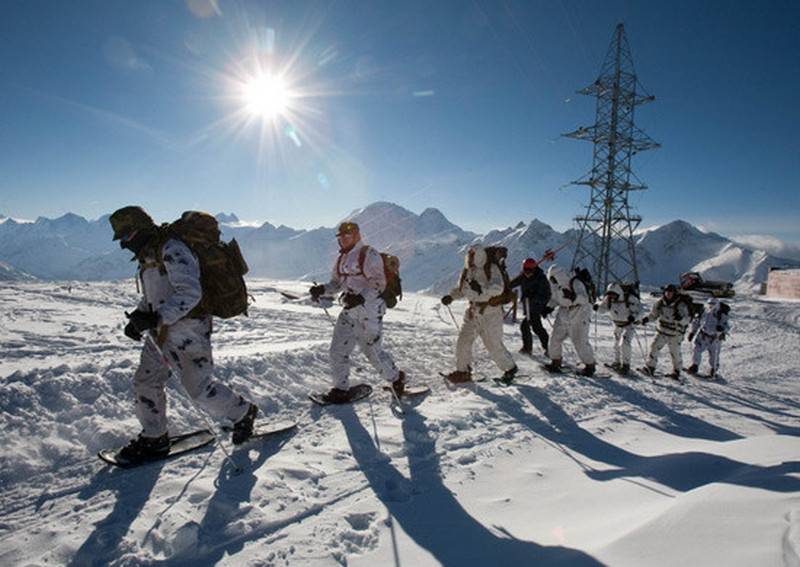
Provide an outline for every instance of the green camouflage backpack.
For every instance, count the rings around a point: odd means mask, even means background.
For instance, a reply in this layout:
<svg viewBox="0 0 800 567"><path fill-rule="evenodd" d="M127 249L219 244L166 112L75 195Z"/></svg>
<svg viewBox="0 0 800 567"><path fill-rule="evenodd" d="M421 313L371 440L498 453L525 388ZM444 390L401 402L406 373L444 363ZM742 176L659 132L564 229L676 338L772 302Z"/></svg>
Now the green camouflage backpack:
<svg viewBox="0 0 800 567"><path fill-rule="evenodd" d="M244 276L249 271L238 244L234 238L228 243L221 240L218 222L211 214L197 211L185 211L177 221L163 224L159 229L160 236L157 248L157 262L162 265L161 249L168 238L175 238L185 243L198 258L201 276L202 296L201 303L191 311L190 316L211 315L224 319L247 313L248 297Z"/></svg>

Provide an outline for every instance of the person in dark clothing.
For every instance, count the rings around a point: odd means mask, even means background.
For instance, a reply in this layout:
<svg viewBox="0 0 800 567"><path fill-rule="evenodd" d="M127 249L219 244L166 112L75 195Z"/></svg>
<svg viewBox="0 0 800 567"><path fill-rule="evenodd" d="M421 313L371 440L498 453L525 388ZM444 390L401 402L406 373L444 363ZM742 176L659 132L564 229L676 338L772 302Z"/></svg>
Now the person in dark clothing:
<svg viewBox="0 0 800 567"><path fill-rule="evenodd" d="M538 338L546 354L549 340L548 334L542 324L542 317L548 314L547 305L551 296L551 288L546 276L533 258L526 258L522 264L522 272L510 282L510 288L520 287L522 294L521 299L525 316L520 326L524 346L519 351L528 355L532 353L532 329Z"/></svg>

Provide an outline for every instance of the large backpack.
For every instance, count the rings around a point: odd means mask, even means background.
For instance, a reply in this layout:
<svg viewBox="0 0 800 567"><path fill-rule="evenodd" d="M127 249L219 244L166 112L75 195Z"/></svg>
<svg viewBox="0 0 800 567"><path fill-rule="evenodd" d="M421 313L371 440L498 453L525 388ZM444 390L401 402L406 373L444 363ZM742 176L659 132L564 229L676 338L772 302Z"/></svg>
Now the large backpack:
<svg viewBox="0 0 800 567"><path fill-rule="evenodd" d="M680 303L684 303L687 307L689 312L689 318L692 319L699 317L704 313L704 307L702 304L694 302L693 298L689 295L685 293L676 292L677 297L673 305L673 311L676 316L678 313L678 307Z"/></svg>
<svg viewBox="0 0 800 567"><path fill-rule="evenodd" d="M384 290L381 296L388 308L394 308L400 299L402 301L402 288L400 274L400 262L398 257L380 251L386 283ZM370 246L364 245L361 249L359 253L358 263L359 273L363 275L364 265ZM339 265L341 258L337 262L337 273L339 270ZM341 277L341 272L338 273Z"/></svg>
<svg viewBox="0 0 800 567"><path fill-rule="evenodd" d="M574 294L573 282L577 279L583 284L589 297L589 304L593 303L597 300L596 288L589 270L585 268L576 267L573 272L573 276L570 280L570 289Z"/></svg>
<svg viewBox="0 0 800 567"><path fill-rule="evenodd" d="M626 307L630 307L630 298L634 296L637 300L641 300L640 292L639 281L631 283L621 283L619 284L623 291L623 300L626 306Z"/></svg>
<svg viewBox="0 0 800 567"><path fill-rule="evenodd" d="M510 279L507 272L506 266L507 248L500 246L490 246L484 248L487 259L484 269L487 280L491 280L491 266L494 264L500 272L503 282L503 291L498 295L490 298L487 303L492 306L502 305L513 302L516 298L516 294L510 286ZM463 269L459 284L459 288L463 287L466 278L467 270Z"/></svg>
<svg viewBox="0 0 800 567"><path fill-rule="evenodd" d="M186 244L198 258L202 291L201 302L191 311L190 316L211 315L224 319L247 313L248 303L248 294L243 276L249 271L235 238L228 243L221 240L218 222L211 214L197 211L186 211L175 222L162 224L159 230L160 236L156 251L158 263L162 265L161 250L165 242L171 238L179 239Z"/></svg>

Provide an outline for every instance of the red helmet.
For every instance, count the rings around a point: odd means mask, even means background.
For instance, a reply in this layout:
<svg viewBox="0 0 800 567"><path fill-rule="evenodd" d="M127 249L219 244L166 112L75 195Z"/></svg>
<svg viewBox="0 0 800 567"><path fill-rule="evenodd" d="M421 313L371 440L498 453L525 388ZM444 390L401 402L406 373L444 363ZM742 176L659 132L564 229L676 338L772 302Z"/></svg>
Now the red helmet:
<svg viewBox="0 0 800 567"><path fill-rule="evenodd" d="M525 270L532 270L536 268L537 267L537 263L535 259L531 258L527 258L523 261L522 265L522 269Z"/></svg>

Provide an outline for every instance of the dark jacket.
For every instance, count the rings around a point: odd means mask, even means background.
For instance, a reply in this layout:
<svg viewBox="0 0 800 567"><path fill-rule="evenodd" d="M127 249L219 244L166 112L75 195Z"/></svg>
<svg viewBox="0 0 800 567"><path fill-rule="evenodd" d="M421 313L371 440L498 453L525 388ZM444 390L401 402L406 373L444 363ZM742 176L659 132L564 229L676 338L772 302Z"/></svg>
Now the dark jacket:
<svg viewBox="0 0 800 567"><path fill-rule="evenodd" d="M536 267L532 276L526 277L522 272L510 281L510 288L520 287L522 292L522 297L523 301L528 300L532 311L539 311L545 307L550 299L551 295L551 288L546 276L540 268Z"/></svg>

